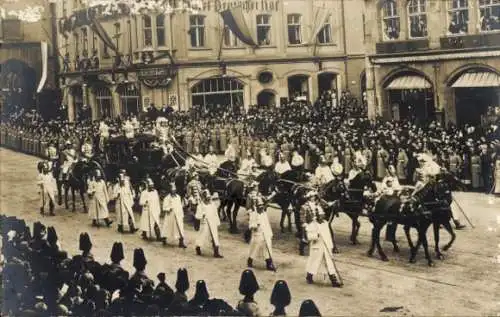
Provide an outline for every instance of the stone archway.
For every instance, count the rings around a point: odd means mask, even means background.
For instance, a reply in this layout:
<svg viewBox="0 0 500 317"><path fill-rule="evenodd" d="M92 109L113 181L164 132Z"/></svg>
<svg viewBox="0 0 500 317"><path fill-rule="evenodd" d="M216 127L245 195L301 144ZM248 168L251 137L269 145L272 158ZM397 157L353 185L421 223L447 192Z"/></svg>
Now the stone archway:
<svg viewBox="0 0 500 317"><path fill-rule="evenodd" d="M263 89L257 96L257 105L260 107L267 107L272 108L276 106L276 94L274 91L267 89Z"/></svg>

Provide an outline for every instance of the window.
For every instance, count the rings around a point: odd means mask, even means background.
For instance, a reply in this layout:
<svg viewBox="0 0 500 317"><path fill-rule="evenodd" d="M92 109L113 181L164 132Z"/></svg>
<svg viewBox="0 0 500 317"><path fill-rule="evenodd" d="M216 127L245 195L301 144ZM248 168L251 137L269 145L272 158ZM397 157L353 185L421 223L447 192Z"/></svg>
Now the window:
<svg viewBox="0 0 500 317"><path fill-rule="evenodd" d="M236 47L239 45L239 41L238 39L226 24L224 27L224 46L229 47Z"/></svg>
<svg viewBox="0 0 500 317"><path fill-rule="evenodd" d="M326 21L323 27L318 34L317 38L318 42L318 43L323 44L331 43L332 42L331 29L331 23L330 21L331 15Z"/></svg>
<svg viewBox="0 0 500 317"><path fill-rule="evenodd" d="M204 47L205 45L205 27L204 22L205 18L204 16L196 15L192 15L194 16L190 16L190 32L189 30L190 35L191 47Z"/></svg>
<svg viewBox="0 0 500 317"><path fill-rule="evenodd" d="M468 22L469 18L468 13L468 0L449 0L449 11L448 9L449 16L449 21L448 34L464 34L468 32Z"/></svg>
<svg viewBox="0 0 500 317"><path fill-rule="evenodd" d="M291 45L301 44L302 40L301 39L301 15L297 14L291 14L287 16L288 32L288 40Z"/></svg>
<svg viewBox="0 0 500 317"><path fill-rule="evenodd" d="M156 16L156 32L157 42L157 46L164 46L166 45L165 36L165 15L163 14L161 14Z"/></svg>
<svg viewBox="0 0 500 317"><path fill-rule="evenodd" d="M143 18L143 34L144 46L152 46L152 21L150 16L144 15Z"/></svg>
<svg viewBox="0 0 500 317"><path fill-rule="evenodd" d="M120 22L119 24L118 22L114 24L115 30L114 29L115 33L114 37L115 39L115 45L118 52L119 50L120 44L119 46L121 32L120 27Z"/></svg>
<svg viewBox="0 0 500 317"><path fill-rule="evenodd" d="M395 0L389 0L384 3L383 12L383 32L384 40L395 40L399 39L400 31L400 18L398 14L397 8L397 4Z"/></svg>
<svg viewBox="0 0 500 317"><path fill-rule="evenodd" d="M479 4L480 22L481 31L489 31L500 30L500 0L479 0Z"/></svg>
<svg viewBox="0 0 500 317"><path fill-rule="evenodd" d="M426 0L410 0L408 4L409 29L410 38L421 38L427 36L427 30L426 7Z"/></svg>
<svg viewBox="0 0 500 317"><path fill-rule="evenodd" d="M80 45L79 40L80 42L79 35L76 33L73 34L73 35L75 47L75 54L77 55L81 54L79 53L80 51Z"/></svg>
<svg viewBox="0 0 500 317"><path fill-rule="evenodd" d="M257 37L258 45L270 45L271 43L271 16L269 15L257 15Z"/></svg>
<svg viewBox="0 0 500 317"><path fill-rule="evenodd" d="M86 28L82 28L81 30L82 38L82 47L83 51L87 51L88 47L88 43L87 30Z"/></svg>

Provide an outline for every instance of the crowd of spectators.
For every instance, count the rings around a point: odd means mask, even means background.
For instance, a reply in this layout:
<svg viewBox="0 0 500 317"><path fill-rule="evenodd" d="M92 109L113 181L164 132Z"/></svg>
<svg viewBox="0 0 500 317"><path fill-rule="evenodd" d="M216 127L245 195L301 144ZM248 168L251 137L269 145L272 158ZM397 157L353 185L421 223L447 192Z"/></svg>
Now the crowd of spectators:
<svg viewBox="0 0 500 317"><path fill-rule="evenodd" d="M205 281L201 280L196 282L194 296L188 300L187 293L190 287L188 272L185 268L178 269L176 282L173 288L167 283L165 273L158 273L156 283L147 276L146 269L148 262L142 249L135 249L133 255L133 264L135 271L132 275L120 265L125 257L123 243L114 242L110 255L110 263L98 263L92 255L92 242L88 233L80 233L79 248L81 253L71 257L61 248L55 227L46 227L40 222L34 222L32 232L23 219L0 215L2 260L0 285L2 297L2 315L17 316L262 316L263 314L254 298L260 287L252 270L245 270L241 276L239 291L243 298L233 307L224 300L210 296ZM270 297L270 302L275 308L270 316L286 316L286 308L291 302L292 296L285 280L278 280L275 284ZM312 300L306 300L301 304L299 316L322 316Z"/></svg>

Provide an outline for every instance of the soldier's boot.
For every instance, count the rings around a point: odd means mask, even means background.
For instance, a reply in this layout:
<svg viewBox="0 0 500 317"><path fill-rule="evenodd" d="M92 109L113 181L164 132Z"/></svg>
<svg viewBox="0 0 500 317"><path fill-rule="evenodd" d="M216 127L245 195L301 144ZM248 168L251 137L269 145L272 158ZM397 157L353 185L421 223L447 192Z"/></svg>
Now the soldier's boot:
<svg viewBox="0 0 500 317"><path fill-rule="evenodd" d="M146 231L143 231L141 235L142 239L147 240L148 240L148 239Z"/></svg>
<svg viewBox="0 0 500 317"><path fill-rule="evenodd" d="M202 255L201 250L202 249L198 246L196 246L196 253L199 257L200 256Z"/></svg>
<svg viewBox="0 0 500 317"><path fill-rule="evenodd" d="M92 226L93 226L97 227L98 225L97 220L93 219L95 220L92 220Z"/></svg>
<svg viewBox="0 0 500 317"><path fill-rule="evenodd" d="M50 216L55 216L54 210L55 206L54 202L52 200L49 202L49 206Z"/></svg>
<svg viewBox="0 0 500 317"><path fill-rule="evenodd" d="M162 239L162 243L165 247L167 244L167 239L168 238L164 237Z"/></svg>
<svg viewBox="0 0 500 317"><path fill-rule="evenodd" d="M307 283L309 284L313 284L313 275L309 273L307 273L306 278Z"/></svg>
<svg viewBox="0 0 500 317"><path fill-rule="evenodd" d="M133 233L137 232L139 230L132 224L130 224L130 232Z"/></svg>
<svg viewBox="0 0 500 317"><path fill-rule="evenodd" d="M43 214L45 213L44 208L45 207L41 207L40 210L40 214L44 215Z"/></svg>
<svg viewBox="0 0 500 317"><path fill-rule="evenodd" d="M466 227L463 223L462 225L458 219L454 219L453 222L457 230L460 230L465 228Z"/></svg>
<svg viewBox="0 0 500 317"><path fill-rule="evenodd" d="M305 248L306 244L305 243L301 241L300 243L299 241L299 255L301 256L305 256Z"/></svg>
<svg viewBox="0 0 500 317"><path fill-rule="evenodd" d="M161 236L161 232L159 227L157 227L159 226L155 224L155 225L154 229L157 241L163 241L163 238Z"/></svg>
<svg viewBox="0 0 500 317"><path fill-rule="evenodd" d="M183 248L183 249L187 248L187 247L184 242L184 238L180 238L179 241L179 248Z"/></svg>
<svg viewBox="0 0 500 317"><path fill-rule="evenodd" d="M105 218L104 220L107 227L110 227L113 222L113 220L112 222L109 218Z"/></svg>
<svg viewBox="0 0 500 317"><path fill-rule="evenodd" d="M252 233L250 229L246 229L248 230L245 230L244 235L244 240L246 243L250 243L251 239L251 237Z"/></svg>
<svg viewBox="0 0 500 317"><path fill-rule="evenodd" d="M334 274L330 274L332 275L329 275L330 280L333 287L342 287L343 285L343 284L339 282Z"/></svg>
<svg viewBox="0 0 500 317"><path fill-rule="evenodd" d="M253 266L253 259L249 257L247 260L247 267L252 268Z"/></svg>
<svg viewBox="0 0 500 317"><path fill-rule="evenodd" d="M119 233L123 233L124 232L123 227L123 225L118 225L117 228L117 230Z"/></svg>
<svg viewBox="0 0 500 317"><path fill-rule="evenodd" d="M276 268L273 263L272 258L271 260L270 258L265 260L266 262L266 268L267 270L276 272L277 271Z"/></svg>
<svg viewBox="0 0 500 317"><path fill-rule="evenodd" d="M223 257L219 252L219 248L220 247L216 246L214 248L214 257L217 258L223 258Z"/></svg>

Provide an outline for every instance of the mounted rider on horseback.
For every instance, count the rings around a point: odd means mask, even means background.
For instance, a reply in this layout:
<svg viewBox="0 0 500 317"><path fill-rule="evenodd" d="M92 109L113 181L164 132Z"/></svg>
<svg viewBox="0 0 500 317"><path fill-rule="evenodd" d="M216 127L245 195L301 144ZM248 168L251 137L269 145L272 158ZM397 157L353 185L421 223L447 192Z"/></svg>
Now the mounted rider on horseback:
<svg viewBox="0 0 500 317"><path fill-rule="evenodd" d="M61 153L62 157L62 164L61 169L60 180L64 181L65 183L68 179L68 177L70 170L73 166L78 160L78 155L72 144L70 140L66 141L65 146Z"/></svg>

